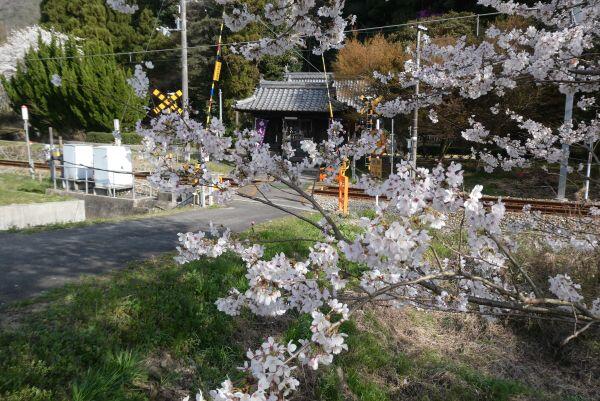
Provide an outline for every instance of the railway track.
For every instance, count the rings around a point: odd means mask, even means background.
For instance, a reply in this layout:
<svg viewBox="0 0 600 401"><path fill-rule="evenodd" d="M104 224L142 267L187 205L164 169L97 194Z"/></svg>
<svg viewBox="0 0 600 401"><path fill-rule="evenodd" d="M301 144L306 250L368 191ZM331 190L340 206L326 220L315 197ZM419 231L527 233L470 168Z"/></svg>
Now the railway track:
<svg viewBox="0 0 600 401"><path fill-rule="evenodd" d="M23 168L28 168L29 166L28 162L26 161L4 160L0 160L0 166L14 167ZM50 169L47 163L38 162L34 162L35 169L46 170ZM142 171L134 172L135 179L136 178L142 179L147 177L151 173ZM56 167L58 171L62 167L59 163Z"/></svg>
<svg viewBox="0 0 600 401"><path fill-rule="evenodd" d="M20 161L0 159L0 166L14 167L23 168L28 168L29 166L28 162L24 161ZM138 171L134 173L135 178L142 179L147 178L150 174L150 172L144 171ZM34 162L35 169L46 170L50 169L47 163L38 162ZM252 183L256 184L266 182L261 180L253 180ZM62 168L63 165L57 164L56 169L58 170ZM224 180L231 181L231 178L224 177ZM232 183L233 187L237 184Z"/></svg>
<svg viewBox="0 0 600 401"><path fill-rule="evenodd" d="M569 201L564 202L552 200L529 199L506 197L502 197L502 201L505 205L506 209L511 212L522 212L525 205L530 205L532 211L539 211L544 214L561 215L589 215L590 207L595 206L600 207L600 205L596 204L584 203ZM361 199L374 201L376 198L367 194L361 189L355 188L349 188L349 199ZM323 186L314 190L314 194L326 196L338 196L338 188L335 186ZM29 166L27 161L4 160L0 160L0 166L28 168ZM481 200L489 204L497 202L500 198L493 196L483 196ZM38 162L34 162L34 167L37 169L49 170L49 166L45 163ZM142 179L148 177L149 172L138 171L134 173L135 178ZM62 168L58 164L57 169Z"/></svg>
<svg viewBox="0 0 600 401"><path fill-rule="evenodd" d="M553 200L529 199L506 197L502 197L502 201L508 211L517 213L522 212L524 206L530 205L532 211L538 211L544 214L559 215L589 215L591 206L600 206L594 204L568 201L564 202ZM374 201L376 198L367 194L361 189L355 188L349 188L349 199L361 199ZM338 188L334 186L323 186L323 187L315 189L314 194L326 196L338 196ZM497 202L501 197L490 196L483 196L482 201L489 204Z"/></svg>

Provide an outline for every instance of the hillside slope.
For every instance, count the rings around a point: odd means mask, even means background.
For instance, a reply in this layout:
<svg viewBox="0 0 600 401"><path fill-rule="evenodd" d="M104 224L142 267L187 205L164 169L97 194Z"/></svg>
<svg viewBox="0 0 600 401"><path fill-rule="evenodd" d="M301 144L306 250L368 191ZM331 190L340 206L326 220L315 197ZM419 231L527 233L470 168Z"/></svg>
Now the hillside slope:
<svg viewBox="0 0 600 401"><path fill-rule="evenodd" d="M4 40L8 32L15 28L19 28L35 24L40 20L40 4L42 0L0 0L0 43Z"/></svg>
<svg viewBox="0 0 600 401"><path fill-rule="evenodd" d="M43 0L0 0L0 44L4 42L9 32L14 29L21 28L39 23L40 17L40 5ZM0 116L5 116L6 113L11 114L6 96L3 89L0 86ZM0 125L4 125L1 121Z"/></svg>

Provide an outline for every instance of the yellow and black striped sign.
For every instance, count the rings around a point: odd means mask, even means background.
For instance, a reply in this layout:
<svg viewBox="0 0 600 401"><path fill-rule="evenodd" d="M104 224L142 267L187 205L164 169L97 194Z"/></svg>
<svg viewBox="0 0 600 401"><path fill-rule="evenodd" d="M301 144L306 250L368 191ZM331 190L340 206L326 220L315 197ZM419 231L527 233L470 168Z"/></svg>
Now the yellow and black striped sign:
<svg viewBox="0 0 600 401"><path fill-rule="evenodd" d="M181 90L179 90L172 94L167 96L162 93L156 88L152 93L155 97L159 99L161 103L153 109L154 114L157 115L163 112L165 109L167 113L174 112L181 114L183 113L183 109L180 108L177 101L183 94Z"/></svg>
<svg viewBox="0 0 600 401"><path fill-rule="evenodd" d="M215 67L213 77L213 81L218 81L220 80L220 76L222 65L223 64L219 61L217 61L215 65Z"/></svg>

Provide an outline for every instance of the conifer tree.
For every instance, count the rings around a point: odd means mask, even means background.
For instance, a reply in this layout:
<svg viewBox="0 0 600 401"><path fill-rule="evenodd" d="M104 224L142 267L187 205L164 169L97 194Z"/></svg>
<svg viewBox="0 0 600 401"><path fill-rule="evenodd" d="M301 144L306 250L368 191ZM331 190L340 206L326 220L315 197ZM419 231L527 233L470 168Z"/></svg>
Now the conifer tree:
<svg viewBox="0 0 600 401"><path fill-rule="evenodd" d="M139 9L133 14L125 14L117 11L108 6L105 0L44 0L41 4L42 23L49 26L58 31L82 38L96 39L112 47L116 52L144 50L146 47L157 48L171 45L171 39L157 34L154 28L157 24L156 17L160 12L158 24L172 26L173 13L176 12L176 3L161 6L161 2L156 0L142 0L135 2Z"/></svg>
<svg viewBox="0 0 600 401"><path fill-rule="evenodd" d="M118 118L122 120L123 127L131 126L144 115L143 107L147 101L136 96L127 82L128 73L118 65L113 56L97 56L113 52L111 48L97 41L87 41L82 44L72 38L61 44L55 40L48 44L40 42L38 51L30 50L10 80L2 79L2 84L6 90L12 108L16 111L24 104L29 105L32 124L37 127L52 126L68 131L84 130L91 131L110 131L113 127L113 119ZM96 56L85 58L85 54Z"/></svg>

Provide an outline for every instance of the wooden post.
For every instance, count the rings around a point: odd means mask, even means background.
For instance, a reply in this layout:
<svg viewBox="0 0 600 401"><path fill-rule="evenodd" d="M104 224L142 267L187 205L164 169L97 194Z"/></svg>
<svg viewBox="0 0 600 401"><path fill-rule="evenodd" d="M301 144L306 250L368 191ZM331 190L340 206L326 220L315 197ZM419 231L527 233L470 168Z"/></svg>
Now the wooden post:
<svg viewBox="0 0 600 401"><path fill-rule="evenodd" d="M50 166L51 180L52 180L54 189L56 189L56 173L54 160L55 154L54 147L53 128L49 126L49 136L50 154L50 158L49 162Z"/></svg>
<svg viewBox="0 0 600 401"><path fill-rule="evenodd" d="M349 188L349 180L347 176L343 176L344 181L344 185L343 204L343 214L346 215L348 214Z"/></svg>

